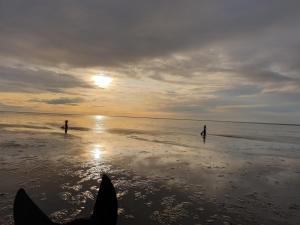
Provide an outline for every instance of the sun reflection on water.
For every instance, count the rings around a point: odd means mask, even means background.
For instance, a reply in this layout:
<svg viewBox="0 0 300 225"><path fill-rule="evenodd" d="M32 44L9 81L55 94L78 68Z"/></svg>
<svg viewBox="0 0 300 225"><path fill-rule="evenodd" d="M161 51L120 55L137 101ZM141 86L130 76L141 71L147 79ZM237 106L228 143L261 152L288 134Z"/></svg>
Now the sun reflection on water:
<svg viewBox="0 0 300 225"><path fill-rule="evenodd" d="M97 144L96 144L92 150L92 153L91 151L93 159L98 160L101 158L103 151L103 149L101 145Z"/></svg>
<svg viewBox="0 0 300 225"><path fill-rule="evenodd" d="M94 129L96 133L103 133L103 132L105 129L103 123L103 122L105 118L105 116L99 115L95 115L94 117L95 121L95 125Z"/></svg>

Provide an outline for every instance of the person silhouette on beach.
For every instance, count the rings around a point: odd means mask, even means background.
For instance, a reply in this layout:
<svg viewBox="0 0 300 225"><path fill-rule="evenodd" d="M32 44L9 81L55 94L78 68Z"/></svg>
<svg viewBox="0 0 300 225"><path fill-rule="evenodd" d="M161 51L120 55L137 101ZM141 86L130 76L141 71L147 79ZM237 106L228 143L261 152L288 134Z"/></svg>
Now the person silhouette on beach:
<svg viewBox="0 0 300 225"><path fill-rule="evenodd" d="M201 135L204 139L206 137L207 133L206 129L206 125L205 124L202 132L201 131Z"/></svg>
<svg viewBox="0 0 300 225"><path fill-rule="evenodd" d="M206 140L206 136L203 136L203 142L205 145Z"/></svg>
<svg viewBox="0 0 300 225"><path fill-rule="evenodd" d="M65 134L67 134L68 130L68 120L65 120L65 124L64 128L65 130Z"/></svg>

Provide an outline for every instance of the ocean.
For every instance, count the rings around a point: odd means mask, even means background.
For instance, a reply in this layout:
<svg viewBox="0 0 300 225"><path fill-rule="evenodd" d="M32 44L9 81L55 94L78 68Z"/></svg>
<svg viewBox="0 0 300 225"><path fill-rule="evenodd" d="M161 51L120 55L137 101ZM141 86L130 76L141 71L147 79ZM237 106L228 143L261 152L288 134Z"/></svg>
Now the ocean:
<svg viewBox="0 0 300 225"><path fill-rule="evenodd" d="M96 115L70 115L0 112L0 224L6 225L13 224L13 200L18 189L22 187L42 210L55 222L64 222L91 214L102 173L108 174L116 188L119 202L119 224L269 224L296 225L300 224L300 126L294 125L185 120L145 118L115 117ZM65 120L69 120L69 131L67 136L61 128ZM208 135L204 141L200 134L205 124Z"/></svg>

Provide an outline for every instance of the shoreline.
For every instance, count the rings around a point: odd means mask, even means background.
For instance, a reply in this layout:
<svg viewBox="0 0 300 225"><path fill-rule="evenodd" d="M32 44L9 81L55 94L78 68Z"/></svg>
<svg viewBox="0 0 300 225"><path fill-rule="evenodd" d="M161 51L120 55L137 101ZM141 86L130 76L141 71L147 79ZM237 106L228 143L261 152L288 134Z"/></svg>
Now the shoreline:
<svg viewBox="0 0 300 225"><path fill-rule="evenodd" d="M90 113L84 114L64 113L41 112L17 111L0 111L0 113L11 113L30 114L34 114L51 115L82 116L95 116L99 115L103 116L121 118L144 119L163 120L186 121L205 122L225 123L250 124L273 125L278 126L296 126L296 127L300 126L300 124L287 123L275 122L268 122L248 121L242 121L224 120L204 119L184 118L164 117L160 117L140 116L120 115L102 114L88 114Z"/></svg>

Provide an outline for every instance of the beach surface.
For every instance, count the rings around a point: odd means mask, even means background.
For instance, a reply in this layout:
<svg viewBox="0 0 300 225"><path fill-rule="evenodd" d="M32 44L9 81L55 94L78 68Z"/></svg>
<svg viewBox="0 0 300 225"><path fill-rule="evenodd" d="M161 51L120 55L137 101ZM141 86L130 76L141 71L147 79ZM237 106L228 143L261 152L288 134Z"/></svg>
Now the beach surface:
<svg viewBox="0 0 300 225"><path fill-rule="evenodd" d="M227 224L300 225L300 126L265 124L193 121L158 119L92 116L16 113L0 112L0 224L6 225L13 224L13 217L12 213L14 196L19 188L23 187L39 207L57 223L91 215L92 210L102 174L109 175L116 189L119 202L119 213L118 224L163 224L167 225L178 224ZM61 127L67 118L69 122L70 132L66 136ZM208 136L204 142L200 134L204 124L207 125Z"/></svg>

